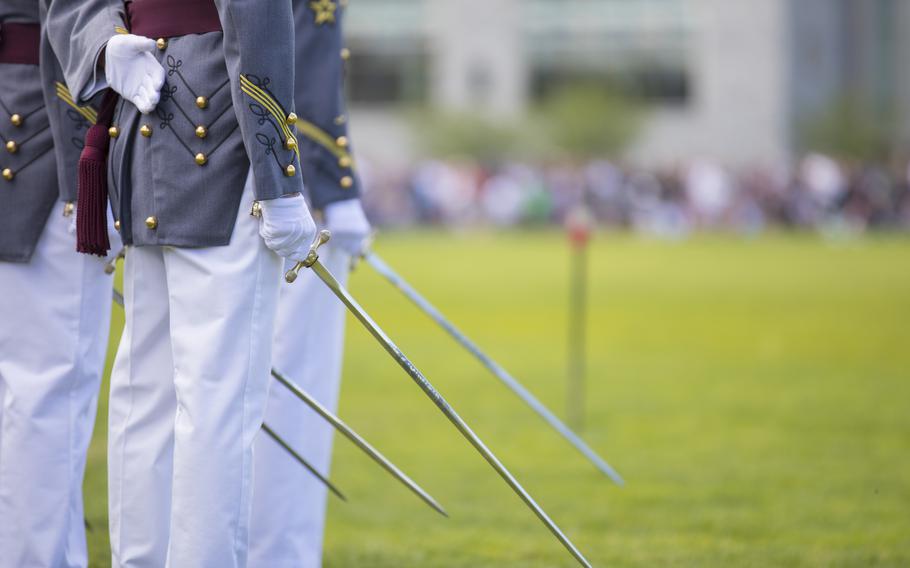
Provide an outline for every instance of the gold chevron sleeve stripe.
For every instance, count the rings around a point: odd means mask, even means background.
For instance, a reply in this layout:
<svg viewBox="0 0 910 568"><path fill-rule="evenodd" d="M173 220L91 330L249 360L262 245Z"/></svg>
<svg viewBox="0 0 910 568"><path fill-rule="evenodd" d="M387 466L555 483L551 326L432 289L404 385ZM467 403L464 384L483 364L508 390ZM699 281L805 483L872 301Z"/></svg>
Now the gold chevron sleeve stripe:
<svg viewBox="0 0 910 568"><path fill-rule="evenodd" d="M57 96L72 106L93 123L97 121L97 111L89 106L81 106L75 103L70 92L66 86L60 82L56 82Z"/></svg>
<svg viewBox="0 0 910 568"><path fill-rule="evenodd" d="M66 86L61 83L57 82L56 87L57 96L75 110L93 125L97 122L97 112L90 107L80 106L76 104Z"/></svg>
<svg viewBox="0 0 910 568"><path fill-rule="evenodd" d="M271 108L267 99L264 99L256 93L242 88L243 91L261 105L265 107L268 112L274 116L281 129L284 133L287 139L292 139L295 143L295 153L300 164L299 146L297 143L297 139L290 131L282 115Z"/></svg>
<svg viewBox="0 0 910 568"><path fill-rule="evenodd" d="M266 93L247 79L245 75L241 75L241 90L260 104L273 116L280 127L285 134L286 138L295 142L295 154L297 155L298 163L300 163L299 145L297 144L297 140L286 123L286 116L284 116L279 105Z"/></svg>
<svg viewBox="0 0 910 568"><path fill-rule="evenodd" d="M81 107L69 98L58 92L58 97L75 110L89 122L94 125L97 121L97 114L92 109L85 107Z"/></svg>
<svg viewBox="0 0 910 568"><path fill-rule="evenodd" d="M261 88L250 81L245 75L241 75L241 83L242 87L249 91L256 93L267 105L270 110L277 116L283 116L283 111L280 105L267 93ZM281 123L285 123L283 119Z"/></svg>
<svg viewBox="0 0 910 568"><path fill-rule="evenodd" d="M311 122L299 120L297 125L298 129L303 135L324 147L339 159L344 158L352 159L350 169L355 171L356 165L351 156L347 151L340 147L330 135Z"/></svg>
<svg viewBox="0 0 910 568"><path fill-rule="evenodd" d="M286 122L286 116L281 108L273 98L260 88L249 81L245 76L241 76L242 90L265 106L278 121L282 129L289 138L295 138L293 134L290 130Z"/></svg>

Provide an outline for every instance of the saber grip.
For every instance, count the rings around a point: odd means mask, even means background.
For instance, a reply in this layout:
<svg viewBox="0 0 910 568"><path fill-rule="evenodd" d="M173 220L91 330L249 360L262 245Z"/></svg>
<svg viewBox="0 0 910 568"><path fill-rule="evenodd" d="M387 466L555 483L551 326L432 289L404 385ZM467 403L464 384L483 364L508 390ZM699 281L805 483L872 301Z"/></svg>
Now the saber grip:
<svg viewBox="0 0 910 568"><path fill-rule="evenodd" d="M104 269L105 274L113 274L116 270L116 265L118 260L125 258L125 248L122 248L118 253L112 260L105 264Z"/></svg>
<svg viewBox="0 0 910 568"><path fill-rule="evenodd" d="M321 229L318 233L308 252L307 256L304 260L299 262L290 270L285 274L285 280L289 283L294 283L298 277L300 270L311 267L319 260L318 249L329 241L331 237L330 231Z"/></svg>

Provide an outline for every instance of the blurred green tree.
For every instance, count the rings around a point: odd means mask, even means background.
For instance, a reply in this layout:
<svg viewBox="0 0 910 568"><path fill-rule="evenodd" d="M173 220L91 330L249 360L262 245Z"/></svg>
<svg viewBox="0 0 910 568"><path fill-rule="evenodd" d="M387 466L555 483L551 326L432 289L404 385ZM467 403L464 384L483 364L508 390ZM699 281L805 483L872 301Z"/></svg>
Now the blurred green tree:
<svg viewBox="0 0 910 568"><path fill-rule="evenodd" d="M581 84L562 88L554 91L519 119L504 121L478 113L450 113L435 111L422 111L415 114L413 119L427 153L436 157L457 156L468 156L480 161L496 162L510 159L549 158L587 159L599 157L619 158L640 131L646 108L629 97L601 85L587 85Z"/></svg>
<svg viewBox="0 0 910 568"><path fill-rule="evenodd" d="M554 151L574 158L585 159L598 157L619 158L639 133L645 114L644 106L630 97L600 85L582 85L559 89L545 99L533 112L542 129L548 142L550 153Z"/></svg>
<svg viewBox="0 0 910 568"><path fill-rule="evenodd" d="M868 105L860 97L846 96L833 101L829 106L812 117L799 126L797 135L800 149L805 152L816 151L825 153L841 159L868 161L883 161L889 158L894 149L897 133L894 112L886 107Z"/></svg>

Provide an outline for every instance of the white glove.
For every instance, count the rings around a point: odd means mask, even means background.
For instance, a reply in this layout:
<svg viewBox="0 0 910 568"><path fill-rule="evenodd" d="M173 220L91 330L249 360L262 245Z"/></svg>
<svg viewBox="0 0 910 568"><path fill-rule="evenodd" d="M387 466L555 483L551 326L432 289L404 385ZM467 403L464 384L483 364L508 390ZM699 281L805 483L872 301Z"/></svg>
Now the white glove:
<svg viewBox="0 0 910 568"><path fill-rule="evenodd" d="M125 99L133 103L142 113L147 114L154 110L160 99L160 92L165 80L165 71L153 54L157 48L155 41L145 37L129 34L117 34L108 41L105 50L105 74L110 87Z"/></svg>
<svg viewBox="0 0 910 568"><path fill-rule="evenodd" d="M330 203L326 206L325 211L326 226L332 235L331 243L353 256L360 256L364 251L364 244L371 231L371 226L366 216L359 198Z"/></svg>
<svg viewBox="0 0 910 568"><path fill-rule="evenodd" d="M259 233L268 247L280 256L298 262L303 261L307 256L311 245L316 235L316 226L304 199L301 195L297 196L260 201L261 212Z"/></svg>

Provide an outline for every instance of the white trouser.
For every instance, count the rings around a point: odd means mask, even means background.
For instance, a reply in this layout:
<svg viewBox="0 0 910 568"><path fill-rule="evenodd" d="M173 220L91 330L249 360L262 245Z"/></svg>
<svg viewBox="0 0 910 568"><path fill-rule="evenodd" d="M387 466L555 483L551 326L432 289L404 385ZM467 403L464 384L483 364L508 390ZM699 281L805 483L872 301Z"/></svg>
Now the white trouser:
<svg viewBox="0 0 910 568"><path fill-rule="evenodd" d="M254 500L250 539L250 566L254 568L317 568L321 566L327 492L325 487L288 455L270 438L262 436L256 441ZM312 271L303 271L295 284L282 286L275 331L273 365L333 412L337 408L344 340L345 307ZM331 460L333 428L276 382L271 388L265 421L321 473L328 475ZM351 256L330 243L320 250L320 259L342 284L346 284Z"/></svg>
<svg viewBox="0 0 910 568"><path fill-rule="evenodd" d="M252 488L253 441L261 426L267 400L272 335L282 264L279 257L266 248L258 233L258 220L250 216L252 193L248 182L229 246L189 249L166 247L129 247L123 268L126 324L112 375L109 408L109 500L112 555L114 567L181 568L242 568L247 565L249 520Z"/></svg>
<svg viewBox="0 0 910 568"><path fill-rule="evenodd" d="M85 459L95 420L97 397L104 366L110 323L112 277L104 273L104 260L75 252L75 237L69 230L72 219L63 217L63 203L56 204L31 260L25 264L0 263L0 568L46 568L85 567L87 563L82 494Z"/></svg>

